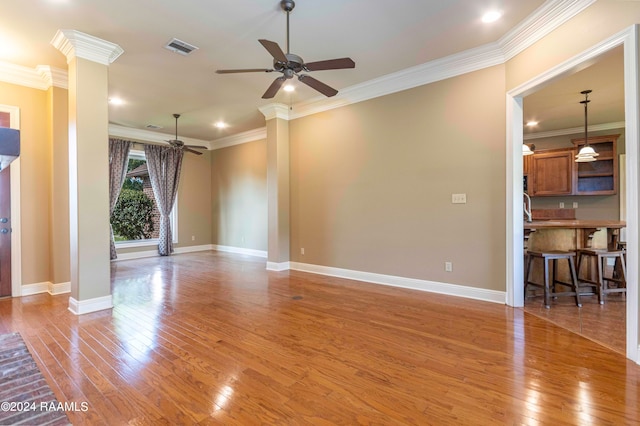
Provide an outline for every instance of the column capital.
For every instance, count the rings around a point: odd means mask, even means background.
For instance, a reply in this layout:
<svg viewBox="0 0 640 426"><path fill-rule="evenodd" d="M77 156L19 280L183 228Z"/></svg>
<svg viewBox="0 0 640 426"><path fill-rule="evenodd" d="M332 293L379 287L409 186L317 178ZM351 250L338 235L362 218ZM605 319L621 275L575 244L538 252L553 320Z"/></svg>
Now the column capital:
<svg viewBox="0 0 640 426"><path fill-rule="evenodd" d="M280 118L286 120L290 120L289 113L289 108L287 105L280 103L274 103L259 107L260 112L264 115L266 120L269 120L275 118Z"/></svg>
<svg viewBox="0 0 640 426"><path fill-rule="evenodd" d="M116 60L124 51L121 47L115 44L75 30L64 29L57 31L51 42L53 46L64 54L67 58L67 64L76 57L85 59L105 65L108 65Z"/></svg>

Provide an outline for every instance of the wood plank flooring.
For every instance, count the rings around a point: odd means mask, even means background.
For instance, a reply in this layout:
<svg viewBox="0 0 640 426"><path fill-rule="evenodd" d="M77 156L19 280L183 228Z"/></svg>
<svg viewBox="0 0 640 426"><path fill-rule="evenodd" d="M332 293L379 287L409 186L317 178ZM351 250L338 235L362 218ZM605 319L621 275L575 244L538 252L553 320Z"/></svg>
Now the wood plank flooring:
<svg viewBox="0 0 640 426"><path fill-rule="evenodd" d="M77 317L68 312L68 296L38 295L0 301L0 333L20 332L59 401L88 403L88 409L66 413L74 425L118 425L199 424L249 425L258 424L332 425L374 424L465 425L511 424L544 425L628 425L640 423L640 367L610 349L528 313L501 305L297 272L267 272L264 260L229 253L206 252L119 262L112 265L114 309Z"/></svg>
<svg viewBox="0 0 640 426"><path fill-rule="evenodd" d="M553 301L549 309L544 307L542 290L538 290L536 297L529 297L525 299L525 311L532 314L545 319L607 347L623 355L626 354L626 295L621 293L606 294L605 299L605 304L599 305L597 295L581 296L582 307L578 308L575 304L575 297L560 297Z"/></svg>

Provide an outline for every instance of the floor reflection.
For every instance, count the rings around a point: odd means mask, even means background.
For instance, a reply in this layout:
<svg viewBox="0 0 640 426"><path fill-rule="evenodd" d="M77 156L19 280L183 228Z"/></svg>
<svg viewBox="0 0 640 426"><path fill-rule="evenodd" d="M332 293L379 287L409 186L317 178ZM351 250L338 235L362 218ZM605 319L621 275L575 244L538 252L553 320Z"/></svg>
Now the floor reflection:
<svg viewBox="0 0 640 426"><path fill-rule="evenodd" d="M575 304L575 297L560 297L552 301L551 307L547 310L543 305L542 290L537 290L536 296L525 299L525 311L542 318L603 345L621 354L626 355L626 296L622 294L608 294L603 305L598 304L597 296L581 296L582 307L578 308Z"/></svg>

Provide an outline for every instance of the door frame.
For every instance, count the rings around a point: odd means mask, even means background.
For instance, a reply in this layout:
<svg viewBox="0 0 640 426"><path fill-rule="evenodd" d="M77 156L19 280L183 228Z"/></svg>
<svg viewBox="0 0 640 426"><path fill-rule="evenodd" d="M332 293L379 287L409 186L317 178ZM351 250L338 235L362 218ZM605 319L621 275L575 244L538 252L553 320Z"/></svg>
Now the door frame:
<svg viewBox="0 0 640 426"><path fill-rule="evenodd" d="M506 232L507 236L506 275L507 305L515 307L524 307L524 289L521 284L523 276L523 240L522 185L523 163L521 149L523 142L523 98L550 83L583 69L611 49L623 45L624 55L625 126L627 225L627 257L632 260L627 266L627 279L630 284L627 289L626 331L626 357L640 364L640 348L638 344L639 319L638 314L638 264L640 260L638 235L640 222L639 217L640 210L638 192L640 185L638 173L639 157L639 116L640 108L639 79L638 25L632 25L626 29L513 89L507 92L507 124L506 153L507 187L506 199L507 209Z"/></svg>
<svg viewBox="0 0 640 426"><path fill-rule="evenodd" d="M12 297L18 297L22 295L21 243L20 188L20 156L10 164L11 212L11 255ZM10 113L10 127L14 129L20 130L20 110L18 106L0 105L0 111Z"/></svg>

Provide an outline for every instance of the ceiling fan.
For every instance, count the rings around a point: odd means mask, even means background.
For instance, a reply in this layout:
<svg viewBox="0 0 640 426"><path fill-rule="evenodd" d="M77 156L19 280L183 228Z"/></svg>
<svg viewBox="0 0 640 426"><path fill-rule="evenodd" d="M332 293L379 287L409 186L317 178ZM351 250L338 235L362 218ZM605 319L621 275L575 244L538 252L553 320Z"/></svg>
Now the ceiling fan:
<svg viewBox="0 0 640 426"><path fill-rule="evenodd" d="M172 114L176 121L175 128L175 139L166 141L173 147L181 148L182 150L190 152L198 155L202 155L202 153L191 148L206 149L208 148L206 146L190 145L185 145L183 141L178 139L178 119L180 116L180 114Z"/></svg>
<svg viewBox="0 0 640 426"><path fill-rule="evenodd" d="M289 15L295 6L294 0L281 0L280 5L287 15L287 53L285 54L277 43L269 40L263 39L258 40L273 58L273 68L243 69L236 69L218 70L215 72L219 74L253 72L271 72L276 71L282 73L282 76L276 78L263 95L262 98L267 99L273 98L285 81L297 76L299 81L313 88L328 97L335 96L339 91L306 74L301 74L301 72L354 68L356 63L350 58L342 58L305 63L300 56L290 53L289 48Z"/></svg>

